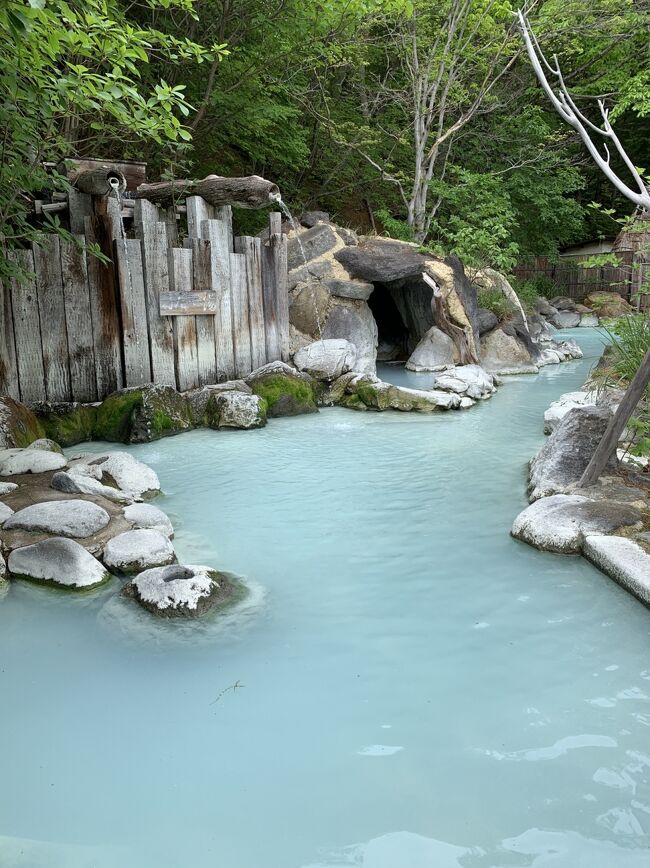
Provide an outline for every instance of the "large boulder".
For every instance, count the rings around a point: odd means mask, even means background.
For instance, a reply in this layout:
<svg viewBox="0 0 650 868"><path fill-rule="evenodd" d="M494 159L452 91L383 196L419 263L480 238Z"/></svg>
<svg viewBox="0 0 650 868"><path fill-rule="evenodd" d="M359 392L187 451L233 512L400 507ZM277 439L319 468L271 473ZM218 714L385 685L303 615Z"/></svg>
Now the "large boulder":
<svg viewBox="0 0 650 868"><path fill-rule="evenodd" d="M445 333L433 325L426 333L417 346L406 363L408 369L418 372L439 371L455 364L460 361L460 354L453 340Z"/></svg>
<svg viewBox="0 0 650 868"><path fill-rule="evenodd" d="M124 518L131 524L134 529L152 529L159 532L168 538L172 538L174 534L173 526L168 516L160 509L150 504L140 503L135 503L124 507L123 512Z"/></svg>
<svg viewBox="0 0 650 868"><path fill-rule="evenodd" d="M599 319L597 315L592 313L587 313L589 314L581 313L580 318L579 327L584 328L597 328L599 325Z"/></svg>
<svg viewBox="0 0 650 868"><path fill-rule="evenodd" d="M96 534L109 524L110 518L108 512L98 505L90 501L72 499L41 502L20 509L7 519L3 526L5 530L24 530L34 532L44 532L79 539L90 537Z"/></svg>
<svg viewBox="0 0 650 868"><path fill-rule="evenodd" d="M553 431L568 412L577 407L592 406L598 404L598 394L594 391L576 391L561 395L560 398L553 402L551 404L544 414L544 433L549 435Z"/></svg>
<svg viewBox="0 0 650 868"><path fill-rule="evenodd" d="M564 416L530 464L530 480L529 489L531 501L554 494L567 492L570 488L578 483L606 429L611 417L611 412L607 407L587 406L572 409Z"/></svg>
<svg viewBox="0 0 650 868"><path fill-rule="evenodd" d="M434 379L433 388L442 389L465 395L474 400L480 400L490 397L496 390L494 376L477 365L465 365L451 368Z"/></svg>
<svg viewBox="0 0 650 868"><path fill-rule="evenodd" d="M296 236L295 233L290 237L288 243L287 257L288 267L290 271L320 257L339 245L341 240L329 223L316 223L314 226Z"/></svg>
<svg viewBox="0 0 650 868"><path fill-rule="evenodd" d="M324 281L324 285L332 296L358 300L367 301L372 293L374 288L373 284L367 281L359 280L330 279Z"/></svg>
<svg viewBox="0 0 650 868"><path fill-rule="evenodd" d="M109 572L80 544L70 539L55 537L13 550L9 556L8 568L12 578L44 583L68 589L83 590L98 586L110 578Z"/></svg>
<svg viewBox="0 0 650 868"><path fill-rule="evenodd" d="M497 316L492 311L485 308L478 308L477 316L479 335L481 336L491 331L497 327L499 321Z"/></svg>
<svg viewBox="0 0 650 868"><path fill-rule="evenodd" d="M634 308L619 294L614 292L599 291L587 295L583 300L585 306L593 310L594 314L603 319L625 316L634 312Z"/></svg>
<svg viewBox="0 0 650 868"><path fill-rule="evenodd" d="M639 509L631 505L604 501L594 501L582 496L557 494L537 500L518 515L512 527L513 536L541 550L565 553L576 553L581 550L585 537L590 533L600 533L609 534L621 529L642 526L642 515Z"/></svg>
<svg viewBox="0 0 650 868"><path fill-rule="evenodd" d="M191 411L193 420L196 425L203 425L207 424L206 417L208 405L211 399L218 394L225 391L236 391L250 394L253 392L243 379L237 379L215 384L207 385L185 392L183 397L187 398Z"/></svg>
<svg viewBox="0 0 650 868"><path fill-rule="evenodd" d="M315 389L315 384L311 376L281 361L275 361L265 365L251 373L247 378L247 383L254 393L264 399L267 405L267 416L272 417L291 416L309 413L317 412Z"/></svg>
<svg viewBox="0 0 650 868"><path fill-rule="evenodd" d="M267 406L264 399L255 394L250 394L237 391L224 391L214 396L208 404L207 415L209 427L220 429L253 429L262 427L266 424L267 412Z"/></svg>
<svg viewBox="0 0 650 868"><path fill-rule="evenodd" d="M147 442L193 428L193 421L190 407L186 398L170 386L147 385L120 390L107 397L97 409L95 425L95 438L112 442L135 443Z"/></svg>
<svg viewBox="0 0 650 868"><path fill-rule="evenodd" d="M174 549L168 537L156 530L147 528L127 531L116 536L109 540L104 548L103 561L108 568L126 574L140 572L148 568L162 566L173 563L175 559Z"/></svg>
<svg viewBox="0 0 650 868"><path fill-rule="evenodd" d="M103 497L116 503L131 504L135 498L133 494L103 483L98 479L82 470L71 469L70 471L59 471L53 475L50 484L52 489L69 494L82 494Z"/></svg>
<svg viewBox="0 0 650 868"><path fill-rule="evenodd" d="M416 245L386 238L368 238L356 247L346 247L336 253L336 259L342 264L352 277L372 283L390 283L421 274L426 268L428 258L419 252Z"/></svg>
<svg viewBox="0 0 650 868"><path fill-rule="evenodd" d="M15 448L24 448L37 439L45 436L45 431L32 411L24 405L8 396L0 396L0 449Z"/></svg>
<svg viewBox="0 0 650 868"><path fill-rule="evenodd" d="M375 377L365 375L355 375L346 379L336 396L335 402L350 409L364 410L369 409L381 411L391 409L406 412L422 412L429 413L438 410L458 409L461 405L461 397L456 393L439 390L417 390L386 383Z"/></svg>
<svg viewBox="0 0 650 868"><path fill-rule="evenodd" d="M353 344L356 351L355 370L365 373L374 373L376 369L376 360L378 340L378 332L377 325L370 309L365 302L333 297L328 318L322 329L322 336L323 340L333 339L346 340Z"/></svg>
<svg viewBox="0 0 650 868"><path fill-rule="evenodd" d="M571 310L559 310L551 319L552 324L559 329L577 328L580 324L581 318L581 314Z"/></svg>
<svg viewBox="0 0 650 868"><path fill-rule="evenodd" d="M325 339L310 344L297 352L294 356L294 363L299 370L308 374L318 380L329 381L335 380L343 374L356 368L357 354L356 347L350 341L343 339Z"/></svg>
<svg viewBox="0 0 650 868"><path fill-rule="evenodd" d="M525 344L517 335L508 334L500 327L485 335L481 339L481 363L486 370L496 373L535 373L537 369L532 356Z"/></svg>
<svg viewBox="0 0 650 868"><path fill-rule="evenodd" d="M132 499L149 498L156 496L160 491L160 482L154 470L128 453L118 451L109 453L95 454L87 454L70 461L69 474L75 477L82 476L94 479L106 486L118 489Z"/></svg>
<svg viewBox="0 0 650 868"><path fill-rule="evenodd" d="M95 434L98 405L92 405L75 402L71 403L38 403L33 408L48 437L65 447L92 440Z"/></svg>
<svg viewBox="0 0 650 868"><path fill-rule="evenodd" d="M66 458L60 453L34 449L26 448L24 449L8 449L0 451L0 476L7 477L23 474L38 474L58 470L66 466L67 462Z"/></svg>
<svg viewBox="0 0 650 868"><path fill-rule="evenodd" d="M136 600L144 608L153 614L165 617L197 617L203 615L217 606L230 601L235 591L234 586L225 575L205 566L183 566L176 564L144 570L125 587L124 594Z"/></svg>
<svg viewBox="0 0 650 868"><path fill-rule="evenodd" d="M587 536L583 546L583 555L600 569L646 604L650 606L650 554L635 542L624 537L592 534Z"/></svg>
<svg viewBox="0 0 650 868"><path fill-rule="evenodd" d="M318 334L327 318L330 304L330 294L325 285L313 281L309 283L299 283L290 294L289 310L290 322L297 330L305 334Z"/></svg>

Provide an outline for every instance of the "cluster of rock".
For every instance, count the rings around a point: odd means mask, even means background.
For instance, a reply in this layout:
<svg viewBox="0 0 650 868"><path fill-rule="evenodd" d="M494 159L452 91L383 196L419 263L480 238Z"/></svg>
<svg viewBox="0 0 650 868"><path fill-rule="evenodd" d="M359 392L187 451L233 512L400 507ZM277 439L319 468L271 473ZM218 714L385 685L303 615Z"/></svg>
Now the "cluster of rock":
<svg viewBox="0 0 650 868"><path fill-rule="evenodd" d="M553 326L558 329L562 329L582 327L597 327L601 319L611 319L627 315L633 312L633 308L629 304L620 294L613 292L599 291L587 295L581 303L564 296L558 296L550 300L539 299L536 306L537 313Z"/></svg>
<svg viewBox="0 0 650 868"><path fill-rule="evenodd" d="M515 519L512 529L513 536L541 550L564 553L580 553L646 603L650 605L650 487L634 477L617 475L617 461L613 458L606 472L595 485L581 489L580 479L606 429L619 396L587 390L565 395L551 406L545 415L545 429L552 433L530 464L529 497L531 504Z"/></svg>
<svg viewBox="0 0 650 868"><path fill-rule="evenodd" d="M515 292L504 276L487 267L469 279L460 261L453 256L443 260L422 252L416 245L379 237L361 237L330 222L327 213L311 212L302 216L300 226L287 227L289 242L288 248L291 343L295 361L313 344L332 339L345 340L355 346L355 372L374 375L377 361L404 359L408 369L418 372L438 371L458 365L477 364L494 373L535 373L541 366L581 357L576 342L555 342L541 315L534 334ZM507 299L515 313L502 323L491 311L477 307L477 289L495 289ZM388 327L400 337L380 337L376 316L392 319Z"/></svg>
<svg viewBox="0 0 650 868"><path fill-rule="evenodd" d="M28 446L0 449L0 584L5 592L11 579L20 579L80 592L101 586L115 576L131 579L122 591L152 613L194 617L228 600L235 593L231 580L206 566L179 566L172 542L173 526L165 512L145 501L160 493L160 482L153 470L127 453L84 454L68 460L54 441L39 438ZM12 435L11 425L7 425L4 437Z"/></svg>

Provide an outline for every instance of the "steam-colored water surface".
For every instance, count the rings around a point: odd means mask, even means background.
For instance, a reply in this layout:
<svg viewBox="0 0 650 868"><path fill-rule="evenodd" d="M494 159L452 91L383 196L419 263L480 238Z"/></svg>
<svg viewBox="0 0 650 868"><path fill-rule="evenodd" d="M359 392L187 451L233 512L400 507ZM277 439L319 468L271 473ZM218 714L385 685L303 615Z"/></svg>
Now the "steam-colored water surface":
<svg viewBox="0 0 650 868"><path fill-rule="evenodd" d="M313 416L273 421L263 431L222 433L202 430L132 450L158 471L166 494L158 502L175 521L177 552L187 562L214 564L247 577L254 587L245 607L193 634L152 620L115 595L119 582L96 594L74 596L16 583L0 607L0 865L24 868L294 868L641 868L650 865L650 694L649 611L581 559L541 554L508 537L511 521L524 504L525 463L542 441L542 412L557 395L579 387L601 346L596 333L576 332L587 353L583 361L545 369L539 376L509 379L494 399L467 412L423 416L327 410ZM419 383L428 378L390 369L384 375Z"/></svg>

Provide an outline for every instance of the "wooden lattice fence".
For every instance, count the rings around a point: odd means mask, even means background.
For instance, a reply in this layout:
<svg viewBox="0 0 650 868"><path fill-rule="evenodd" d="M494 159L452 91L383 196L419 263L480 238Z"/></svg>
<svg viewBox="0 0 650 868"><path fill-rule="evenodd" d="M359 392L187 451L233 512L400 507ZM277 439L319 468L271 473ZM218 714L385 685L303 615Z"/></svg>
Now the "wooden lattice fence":
<svg viewBox="0 0 650 868"><path fill-rule="evenodd" d="M46 234L42 244L11 253L15 264L27 275L27 279L14 278L3 289L0 307L0 394L8 394L25 402L98 401L120 387L150 383L167 384L183 390L245 376L265 362L288 358L289 340L287 281L287 241L281 230L281 214L271 213L268 241L247 237L233 238L231 207L213 208L199 197L189 197L186 204L187 234L180 247L174 209L162 210L146 200L135 200L129 234L124 229L124 202L112 197L92 197L73 192L69 204L73 241ZM108 265L88 251L92 242L110 259Z"/></svg>

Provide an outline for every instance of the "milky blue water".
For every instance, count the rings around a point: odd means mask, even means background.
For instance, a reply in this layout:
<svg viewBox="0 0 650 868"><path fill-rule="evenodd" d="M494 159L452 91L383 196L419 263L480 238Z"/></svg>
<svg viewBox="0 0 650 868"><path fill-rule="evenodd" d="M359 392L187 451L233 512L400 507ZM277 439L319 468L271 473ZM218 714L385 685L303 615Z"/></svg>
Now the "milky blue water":
<svg viewBox="0 0 650 868"><path fill-rule="evenodd" d="M0 865L24 868L413 868L635 868L650 865L650 612L582 559L540 553L508 537L510 523L525 503L525 463L542 442L542 412L556 396L580 386L601 347L596 333L575 332L587 352L583 361L544 369L538 376L510 378L493 399L468 411L424 416L329 409L312 416L272 421L265 430L248 432L199 431L132 449L157 469L166 494L158 502L175 521L177 550L183 561L213 564L245 576L254 587L246 607L194 635L155 622L115 595L120 585L80 597L16 583L0 606ZM425 384L428 378L391 369L384 375Z"/></svg>

